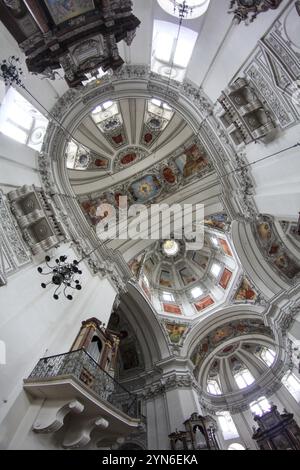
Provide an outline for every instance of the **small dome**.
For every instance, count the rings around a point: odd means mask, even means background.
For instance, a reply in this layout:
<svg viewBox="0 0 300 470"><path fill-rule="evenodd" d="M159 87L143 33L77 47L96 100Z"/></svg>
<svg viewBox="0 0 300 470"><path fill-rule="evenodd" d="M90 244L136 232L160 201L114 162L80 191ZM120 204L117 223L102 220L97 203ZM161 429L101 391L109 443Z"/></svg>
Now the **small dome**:
<svg viewBox="0 0 300 470"><path fill-rule="evenodd" d="M181 239L172 238L154 242L141 256L140 261L136 258L130 262L130 266L148 297L152 302L157 313L164 315L181 315L185 317L192 318L205 312L209 312L222 304L225 300L235 279L238 268L238 264L235 258L229 241L224 233L215 234L212 230L206 229L202 249L190 249L191 245L185 238Z"/></svg>

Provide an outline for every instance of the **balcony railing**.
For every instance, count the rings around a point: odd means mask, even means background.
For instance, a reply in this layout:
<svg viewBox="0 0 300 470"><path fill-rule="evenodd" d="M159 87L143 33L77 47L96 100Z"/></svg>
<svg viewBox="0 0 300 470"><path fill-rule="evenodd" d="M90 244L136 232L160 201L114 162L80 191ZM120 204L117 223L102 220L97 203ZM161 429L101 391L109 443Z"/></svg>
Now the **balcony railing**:
<svg viewBox="0 0 300 470"><path fill-rule="evenodd" d="M90 389L102 400L106 401L129 416L136 419L140 419L137 396L128 391L96 363L92 357L83 349L40 359L38 363L26 381L29 382L45 381L55 378L57 379L69 377L74 377Z"/></svg>

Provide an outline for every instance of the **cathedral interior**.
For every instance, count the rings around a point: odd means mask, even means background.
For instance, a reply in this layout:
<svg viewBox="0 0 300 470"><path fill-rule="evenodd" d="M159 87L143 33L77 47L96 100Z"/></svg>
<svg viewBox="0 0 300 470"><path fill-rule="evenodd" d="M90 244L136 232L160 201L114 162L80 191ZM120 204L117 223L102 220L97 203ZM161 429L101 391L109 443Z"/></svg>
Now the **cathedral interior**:
<svg viewBox="0 0 300 470"><path fill-rule="evenodd" d="M0 450L300 450L300 1L287 0L0 0Z"/></svg>

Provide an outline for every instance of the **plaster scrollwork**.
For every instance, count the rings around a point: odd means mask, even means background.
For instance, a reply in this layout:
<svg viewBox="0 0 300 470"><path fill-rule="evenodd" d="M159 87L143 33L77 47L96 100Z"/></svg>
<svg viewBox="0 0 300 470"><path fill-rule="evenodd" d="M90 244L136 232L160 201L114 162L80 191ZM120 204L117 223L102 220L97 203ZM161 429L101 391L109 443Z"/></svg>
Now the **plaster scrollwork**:
<svg viewBox="0 0 300 470"><path fill-rule="evenodd" d="M46 402L43 406L33 426L33 431L37 433L53 433L59 430L64 424L64 420L67 415L71 413L74 414L79 414L83 412L84 406L81 402L77 400L73 400L62 405L57 405L50 403Z"/></svg>
<svg viewBox="0 0 300 470"><path fill-rule="evenodd" d="M192 387L198 389L200 388L191 374L176 374L176 373L169 376L163 377L158 381L153 383L149 386L145 387L141 395L144 400L149 400L166 393L174 389L181 388L185 388L189 389Z"/></svg>
<svg viewBox="0 0 300 470"><path fill-rule="evenodd" d="M1 259L3 263L3 271L2 275L4 280L6 276L14 272L31 261L31 257L28 250L26 248L21 235L9 207L9 204L5 195L0 190L0 229Z"/></svg>
<svg viewBox="0 0 300 470"><path fill-rule="evenodd" d="M285 336L293 323L296 317L300 312L300 304L297 304L293 303L295 304L289 307L291 308L286 309L286 310L282 316L281 320L279 322L279 327L283 336Z"/></svg>
<svg viewBox="0 0 300 470"><path fill-rule="evenodd" d="M71 427L71 425L67 431L65 437L61 446L66 449L76 449L81 448L87 445L91 440L91 433L95 430L104 430L108 428L109 422L105 419L101 417L95 419L87 419Z"/></svg>

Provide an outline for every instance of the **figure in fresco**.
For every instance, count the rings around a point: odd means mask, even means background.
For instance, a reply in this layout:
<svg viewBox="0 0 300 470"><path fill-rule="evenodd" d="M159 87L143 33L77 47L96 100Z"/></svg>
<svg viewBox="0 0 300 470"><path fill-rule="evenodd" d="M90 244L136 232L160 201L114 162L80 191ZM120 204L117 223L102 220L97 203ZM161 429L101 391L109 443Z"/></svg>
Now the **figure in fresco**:
<svg viewBox="0 0 300 470"><path fill-rule="evenodd" d="M186 150L182 156L176 159L176 163L184 178L189 177L197 173L202 170L207 166L208 162L207 158L202 154L197 145L194 144L193 146Z"/></svg>
<svg viewBox="0 0 300 470"><path fill-rule="evenodd" d="M168 323L167 322L166 326L171 342L175 343L179 343L187 328L187 327L183 325L179 325Z"/></svg>
<svg viewBox="0 0 300 470"><path fill-rule="evenodd" d="M138 277L141 265L141 259L135 258L129 262L128 265L132 273L135 277Z"/></svg>
<svg viewBox="0 0 300 470"><path fill-rule="evenodd" d="M176 181L176 177L173 171L170 167L165 167L163 171L163 176L165 181L170 184L174 184Z"/></svg>
<svg viewBox="0 0 300 470"><path fill-rule="evenodd" d="M264 241L272 239L271 238L271 229L268 223L262 223L258 225L258 233L261 239L262 240Z"/></svg>
<svg viewBox="0 0 300 470"><path fill-rule="evenodd" d="M204 224L207 226L221 230L224 230L226 225L227 217L225 214L217 214L209 217L204 220Z"/></svg>
<svg viewBox="0 0 300 470"><path fill-rule="evenodd" d="M239 288L235 297L235 300L240 301L245 301L254 300L257 298L257 294L256 293L252 288L249 283L247 279L244 279L241 284Z"/></svg>

